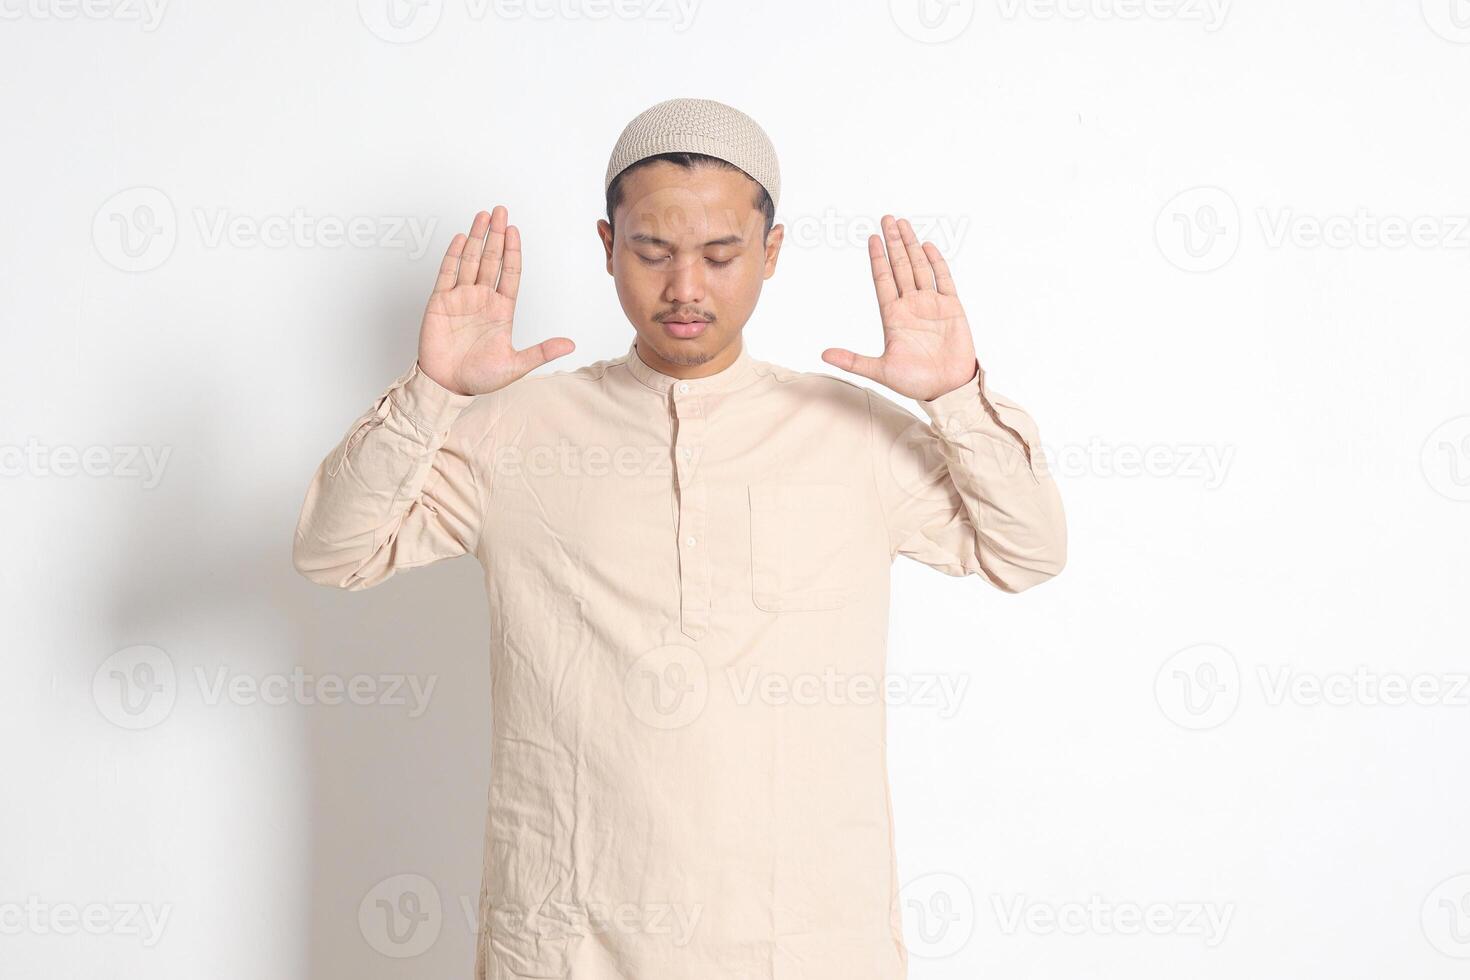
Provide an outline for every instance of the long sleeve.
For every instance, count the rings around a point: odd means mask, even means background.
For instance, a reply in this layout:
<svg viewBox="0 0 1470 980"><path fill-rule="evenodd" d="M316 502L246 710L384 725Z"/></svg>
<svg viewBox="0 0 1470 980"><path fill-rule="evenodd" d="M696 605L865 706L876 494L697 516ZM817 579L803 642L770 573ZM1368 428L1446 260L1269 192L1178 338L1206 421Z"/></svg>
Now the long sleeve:
<svg viewBox="0 0 1470 980"><path fill-rule="evenodd" d="M316 583L351 590L364 589L381 583L397 571L472 552L479 535L481 495L465 437L453 424L476 398L450 392L422 373L416 365L396 380L356 422L318 468L308 489L294 537L293 562L299 573Z"/></svg>
<svg viewBox="0 0 1470 980"><path fill-rule="evenodd" d="M903 554L953 576L983 574L996 588L1017 593L1059 573L1066 561L1066 527L1059 493L1046 468L1036 425L1022 407L986 388L983 369L977 364L976 376L965 385L932 400L917 402L930 419L927 423L883 396L868 391L873 440L874 470L893 554Z"/></svg>

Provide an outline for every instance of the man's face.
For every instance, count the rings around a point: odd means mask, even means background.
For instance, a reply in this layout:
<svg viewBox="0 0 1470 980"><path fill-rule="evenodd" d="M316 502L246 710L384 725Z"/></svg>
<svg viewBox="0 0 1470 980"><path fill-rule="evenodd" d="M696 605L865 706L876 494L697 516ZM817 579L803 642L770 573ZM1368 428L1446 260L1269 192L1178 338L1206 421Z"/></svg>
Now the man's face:
<svg viewBox="0 0 1470 980"><path fill-rule="evenodd" d="M721 367L734 360L741 331L753 311L765 279L773 275L784 229L777 225L763 241L764 217L755 204L758 188L744 172L713 166L698 166L691 170L658 160L624 175L622 201L613 216L615 229L604 220L597 222L620 303L638 335L639 354L655 368L694 367L712 361Z"/></svg>

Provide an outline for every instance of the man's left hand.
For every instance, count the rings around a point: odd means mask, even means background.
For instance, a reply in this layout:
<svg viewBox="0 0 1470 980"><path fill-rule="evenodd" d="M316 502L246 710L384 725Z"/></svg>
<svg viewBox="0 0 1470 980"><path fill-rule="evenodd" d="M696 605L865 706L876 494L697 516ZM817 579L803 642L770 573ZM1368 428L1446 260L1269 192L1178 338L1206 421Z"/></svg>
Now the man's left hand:
<svg viewBox="0 0 1470 980"><path fill-rule="evenodd" d="M880 221L884 236L870 235L868 246L884 337L883 353L876 357L861 355L842 348L827 348L821 356L825 362L880 383L899 394L918 400L931 400L973 381L978 368L971 331L945 260L931 241L919 242L908 220L886 215Z"/></svg>

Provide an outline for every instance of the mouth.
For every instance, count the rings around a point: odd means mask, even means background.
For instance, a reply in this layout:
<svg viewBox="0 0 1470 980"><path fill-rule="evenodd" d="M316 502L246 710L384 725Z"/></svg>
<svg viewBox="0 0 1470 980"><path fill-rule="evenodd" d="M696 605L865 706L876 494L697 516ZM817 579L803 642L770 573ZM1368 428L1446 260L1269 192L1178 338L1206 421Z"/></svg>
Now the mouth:
<svg viewBox="0 0 1470 980"><path fill-rule="evenodd" d="M691 339L699 336L708 328L708 321L702 320L664 320L662 324L666 333L671 336L678 339Z"/></svg>

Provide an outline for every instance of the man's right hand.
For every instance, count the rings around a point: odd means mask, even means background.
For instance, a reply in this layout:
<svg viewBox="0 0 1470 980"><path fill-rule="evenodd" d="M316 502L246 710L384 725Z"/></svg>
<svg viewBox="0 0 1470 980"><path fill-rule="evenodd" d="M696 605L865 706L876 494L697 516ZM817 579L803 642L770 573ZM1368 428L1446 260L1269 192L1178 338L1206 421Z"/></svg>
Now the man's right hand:
<svg viewBox="0 0 1470 980"><path fill-rule="evenodd" d="M478 212L468 235L455 234L441 267L421 325L418 355L419 369L440 386L461 395L481 395L503 388L548 361L574 351L575 344L567 337L555 337L519 352L511 344L511 331L522 260L518 228L507 225L507 208L497 205L491 213Z"/></svg>

